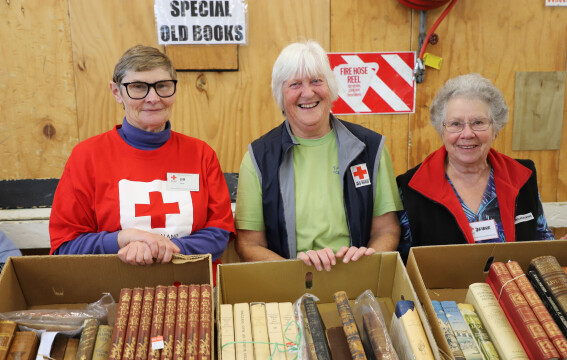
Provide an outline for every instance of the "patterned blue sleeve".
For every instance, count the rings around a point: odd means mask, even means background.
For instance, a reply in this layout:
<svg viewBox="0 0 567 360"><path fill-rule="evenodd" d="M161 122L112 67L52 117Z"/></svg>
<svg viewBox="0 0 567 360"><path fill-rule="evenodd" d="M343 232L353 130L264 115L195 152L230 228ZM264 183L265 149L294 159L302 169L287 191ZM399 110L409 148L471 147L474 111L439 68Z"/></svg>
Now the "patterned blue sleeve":
<svg viewBox="0 0 567 360"><path fill-rule="evenodd" d="M538 197L539 201L538 208L538 214L540 214L537 219L537 240L551 240L555 238L553 232L549 228L545 216L539 192L538 193Z"/></svg>
<svg viewBox="0 0 567 360"><path fill-rule="evenodd" d="M399 210L397 214L401 229L401 235L400 240L397 251L399 252L402 259L405 263L409 254L410 249L412 245L412 238L411 233L408 216L406 210ZM403 196L402 191L403 190L399 189L400 196L403 202Z"/></svg>

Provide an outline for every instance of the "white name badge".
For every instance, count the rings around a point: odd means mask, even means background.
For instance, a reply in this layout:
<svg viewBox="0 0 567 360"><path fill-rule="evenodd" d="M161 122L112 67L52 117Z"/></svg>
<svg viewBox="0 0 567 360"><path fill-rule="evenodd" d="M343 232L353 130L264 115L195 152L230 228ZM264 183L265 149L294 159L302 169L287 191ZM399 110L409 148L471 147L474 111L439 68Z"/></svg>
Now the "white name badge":
<svg viewBox="0 0 567 360"><path fill-rule="evenodd" d="M515 224L517 224L523 222L534 220L534 217L532 213L531 212L526 214L516 216L515 219Z"/></svg>
<svg viewBox="0 0 567 360"><path fill-rule="evenodd" d="M489 220L475 222L468 224L471 226L473 235L475 242L483 241L485 240L498 238L497 226L493 219Z"/></svg>
<svg viewBox="0 0 567 360"><path fill-rule="evenodd" d="M170 173L167 173L167 178L166 189L170 191L199 191L199 174Z"/></svg>

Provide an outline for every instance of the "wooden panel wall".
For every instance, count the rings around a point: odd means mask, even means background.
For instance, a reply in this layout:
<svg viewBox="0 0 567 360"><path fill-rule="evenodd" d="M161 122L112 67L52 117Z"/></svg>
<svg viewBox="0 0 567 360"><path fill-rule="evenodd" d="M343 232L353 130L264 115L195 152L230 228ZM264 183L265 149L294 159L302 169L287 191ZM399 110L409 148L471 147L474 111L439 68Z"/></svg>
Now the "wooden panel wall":
<svg viewBox="0 0 567 360"><path fill-rule="evenodd" d="M152 0L45 0L28 7L24 0L0 1L0 87L3 91L0 100L0 180L58 178L72 148L77 142L110 129L122 120L124 110L113 100L108 87L114 65L125 49L138 43L158 46ZM419 12L408 9L395 0L248 0L249 18L249 44L238 48L239 71L215 72L184 72L179 74L179 91L172 119L173 130L206 140L216 150L225 172L237 172L248 143L284 120L271 95L270 82L272 65L280 50L291 41L310 38L318 40L330 52L398 51L417 50ZM429 124L428 106L436 91L449 78L466 72L478 72L491 79L503 91L511 111L510 122L499 135L494 147L508 155L533 159L536 163L543 201L567 201L567 168L560 165L566 161L567 136L563 136L561 151L511 151L515 71L566 71L567 60L567 8L544 7L544 0L460 0L438 28L439 44L428 46L428 51L443 58L442 70L427 69L424 82L418 86L416 113L411 115L344 116L346 120L358 123L385 134L397 175L417 164L442 144ZM433 24L443 9L427 12L427 30Z"/></svg>

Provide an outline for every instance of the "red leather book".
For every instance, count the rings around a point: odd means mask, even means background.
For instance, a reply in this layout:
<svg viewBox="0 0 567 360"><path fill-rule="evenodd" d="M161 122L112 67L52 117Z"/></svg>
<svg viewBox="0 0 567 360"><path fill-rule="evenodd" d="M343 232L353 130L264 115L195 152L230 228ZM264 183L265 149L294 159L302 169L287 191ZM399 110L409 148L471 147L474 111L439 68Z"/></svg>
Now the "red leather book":
<svg viewBox="0 0 567 360"><path fill-rule="evenodd" d="M132 295L132 288L122 288L120 292L115 323L113 329L111 340L110 352L109 355L108 360L121 360L123 351L130 306Z"/></svg>
<svg viewBox="0 0 567 360"><path fill-rule="evenodd" d="M513 279L505 264L501 262L494 262L490 267L486 281L490 286L501 306L523 347L530 359L559 359L559 354L550 340L533 311Z"/></svg>
<svg viewBox="0 0 567 360"><path fill-rule="evenodd" d="M567 359L567 340L554 320L534 288L526 276L518 262L514 261L509 261L505 264L514 280L522 293L546 332L562 359Z"/></svg>
<svg viewBox="0 0 567 360"><path fill-rule="evenodd" d="M198 335L199 343L198 360L207 360L211 359L211 340L212 318L212 290L210 284L201 284L200 287L201 294L200 307L200 318Z"/></svg>
<svg viewBox="0 0 567 360"><path fill-rule="evenodd" d="M177 304L177 292L178 288L173 285L167 286L167 292L165 306L165 310L163 331L163 335L164 347L161 353L161 360L172 360L173 358L174 339L175 331L176 312Z"/></svg>
<svg viewBox="0 0 567 360"><path fill-rule="evenodd" d="M181 285L178 287L177 308L175 329L174 342L174 349L173 360L184 360L185 356L186 330L187 323L188 293L189 292L188 285Z"/></svg>
<svg viewBox="0 0 567 360"><path fill-rule="evenodd" d="M186 333L186 360L196 360L198 355L199 347L199 330L200 300L201 296L200 285L194 284L189 286L188 311Z"/></svg>
<svg viewBox="0 0 567 360"><path fill-rule="evenodd" d="M124 345L122 355L122 360L133 360L135 356L135 353L137 341L137 337L140 320L141 310L144 290L141 288L134 288L132 291L132 296L128 318L126 330Z"/></svg>
<svg viewBox="0 0 567 360"><path fill-rule="evenodd" d="M150 333L151 327L152 315L155 292L155 288L151 287L145 287L143 294L142 306L141 308L140 321L138 329L136 350L134 360L147 360L149 348Z"/></svg>
<svg viewBox="0 0 567 360"><path fill-rule="evenodd" d="M148 351L148 360L159 360L161 356L161 352L163 347L163 332L165 309L165 305L167 293L167 287L163 285L158 285L155 289L154 303L152 315L152 321L150 331L150 342Z"/></svg>

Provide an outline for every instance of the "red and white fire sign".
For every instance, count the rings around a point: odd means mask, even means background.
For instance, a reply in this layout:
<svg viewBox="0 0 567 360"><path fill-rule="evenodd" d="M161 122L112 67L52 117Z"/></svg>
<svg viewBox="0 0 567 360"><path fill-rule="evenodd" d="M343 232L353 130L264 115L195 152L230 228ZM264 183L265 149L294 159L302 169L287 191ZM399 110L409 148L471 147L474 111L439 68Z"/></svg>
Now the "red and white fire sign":
<svg viewBox="0 0 567 360"><path fill-rule="evenodd" d="M339 89L339 98L334 102L331 110L333 114L392 114L415 113L415 100L416 86L413 69L415 62L415 52L379 52L375 53L328 53L330 64L337 78Z"/></svg>

